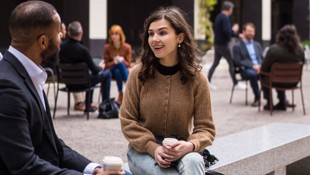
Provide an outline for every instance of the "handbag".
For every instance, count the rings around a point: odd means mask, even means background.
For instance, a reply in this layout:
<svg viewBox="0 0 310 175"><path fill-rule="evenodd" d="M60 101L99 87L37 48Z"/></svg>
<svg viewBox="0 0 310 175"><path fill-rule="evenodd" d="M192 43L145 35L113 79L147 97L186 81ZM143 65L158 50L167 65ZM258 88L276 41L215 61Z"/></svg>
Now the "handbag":
<svg viewBox="0 0 310 175"><path fill-rule="evenodd" d="M205 170L205 175L224 175L224 174L211 170L209 170L209 168L210 166L215 164L218 160L219 162L218 157L217 159L214 155L210 154L210 152L206 149L204 149L204 150L201 154L203 158L205 164L206 172Z"/></svg>
<svg viewBox="0 0 310 175"><path fill-rule="evenodd" d="M101 119L107 119L118 118L119 111L120 107L119 104L117 104L114 98L112 98L108 100L104 100L99 106L99 113L98 118Z"/></svg>

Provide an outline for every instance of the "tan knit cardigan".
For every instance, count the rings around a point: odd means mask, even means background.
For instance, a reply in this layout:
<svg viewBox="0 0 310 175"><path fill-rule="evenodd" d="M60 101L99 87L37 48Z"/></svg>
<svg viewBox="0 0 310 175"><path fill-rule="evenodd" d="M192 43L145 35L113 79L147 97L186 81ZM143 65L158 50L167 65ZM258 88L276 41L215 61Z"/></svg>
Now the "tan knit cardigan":
<svg viewBox="0 0 310 175"><path fill-rule="evenodd" d="M197 78L183 85L180 80L181 76L180 72L170 76L165 76L156 71L154 79L147 80L144 84L138 79L138 74L141 69L141 63L130 70L129 77L126 84L125 95L120 111L121 128L125 137L135 150L142 153L148 153L154 157L154 153L156 149L160 145L156 143L155 136L167 137L172 136L178 136L194 144L196 151L200 152L207 146L212 144L215 136L215 128L213 121L211 107L211 99L208 81L202 72L197 73Z"/></svg>

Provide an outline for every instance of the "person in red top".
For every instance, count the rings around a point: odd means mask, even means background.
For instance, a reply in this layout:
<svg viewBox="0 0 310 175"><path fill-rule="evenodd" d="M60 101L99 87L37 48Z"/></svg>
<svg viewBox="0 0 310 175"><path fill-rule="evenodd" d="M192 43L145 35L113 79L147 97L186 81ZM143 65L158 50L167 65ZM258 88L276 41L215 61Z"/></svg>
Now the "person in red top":
<svg viewBox="0 0 310 175"><path fill-rule="evenodd" d="M123 82L126 82L128 77L128 70L130 66L132 55L132 50L131 45L125 42L126 38L122 29L119 25L112 25L109 30L109 36L108 43L104 46L103 57L106 66L107 67L105 68L110 70L112 74L112 77L116 80L119 93L118 98L117 97L116 101L118 104L122 104L123 94Z"/></svg>

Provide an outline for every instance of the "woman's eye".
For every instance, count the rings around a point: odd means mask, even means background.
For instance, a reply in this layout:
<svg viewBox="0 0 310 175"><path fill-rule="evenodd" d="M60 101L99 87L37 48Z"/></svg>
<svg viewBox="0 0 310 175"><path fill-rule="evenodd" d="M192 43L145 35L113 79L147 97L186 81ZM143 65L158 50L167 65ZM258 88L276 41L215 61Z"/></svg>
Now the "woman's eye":
<svg viewBox="0 0 310 175"><path fill-rule="evenodd" d="M154 35L154 33L152 32L147 33L149 34L149 37L153 37Z"/></svg>
<svg viewBox="0 0 310 175"><path fill-rule="evenodd" d="M168 33L164 31L163 31L158 34L162 35L166 35Z"/></svg>

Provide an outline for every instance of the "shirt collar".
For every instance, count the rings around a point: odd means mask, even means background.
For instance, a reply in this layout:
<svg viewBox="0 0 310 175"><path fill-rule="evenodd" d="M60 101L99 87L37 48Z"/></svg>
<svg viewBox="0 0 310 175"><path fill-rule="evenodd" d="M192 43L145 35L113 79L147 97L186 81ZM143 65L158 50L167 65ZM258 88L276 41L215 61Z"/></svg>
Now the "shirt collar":
<svg viewBox="0 0 310 175"><path fill-rule="evenodd" d="M242 39L242 41L246 44L253 44L253 39L252 39L249 41L245 39Z"/></svg>
<svg viewBox="0 0 310 175"><path fill-rule="evenodd" d="M37 86L37 85L44 86L45 82L47 78L47 74L44 69L40 66L37 65L26 56L22 53L13 47L11 45L8 50L11 53L18 59L26 70L34 84Z"/></svg>

